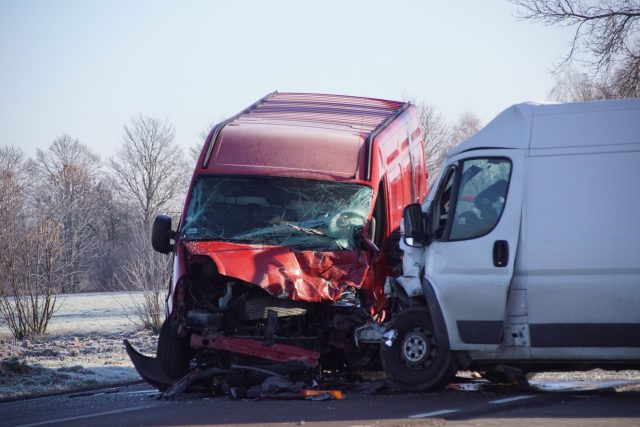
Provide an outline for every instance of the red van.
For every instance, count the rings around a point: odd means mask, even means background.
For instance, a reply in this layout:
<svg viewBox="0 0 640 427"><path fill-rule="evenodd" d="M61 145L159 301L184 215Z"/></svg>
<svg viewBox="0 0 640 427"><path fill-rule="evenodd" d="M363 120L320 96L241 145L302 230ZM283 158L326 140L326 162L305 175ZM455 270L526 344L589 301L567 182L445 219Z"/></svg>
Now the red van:
<svg viewBox="0 0 640 427"><path fill-rule="evenodd" d="M353 366L364 359L354 341L354 330L368 322L382 321L385 314L384 280L399 262L386 248L399 226L404 205L423 202L427 192L423 139L415 106L404 102L336 95L274 92L212 129L205 142L195 169L180 221L173 232L169 216L158 216L153 224L152 241L155 251L174 254L174 269L166 306L166 319L159 337L157 358L164 373L172 380L184 376L193 360L224 368L236 363L300 361L309 366Z"/></svg>

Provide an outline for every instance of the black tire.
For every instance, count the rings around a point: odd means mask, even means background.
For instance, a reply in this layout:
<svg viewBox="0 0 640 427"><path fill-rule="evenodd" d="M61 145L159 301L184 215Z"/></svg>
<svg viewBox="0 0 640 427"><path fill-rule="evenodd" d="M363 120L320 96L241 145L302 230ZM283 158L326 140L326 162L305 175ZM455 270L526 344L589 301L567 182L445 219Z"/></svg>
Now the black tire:
<svg viewBox="0 0 640 427"><path fill-rule="evenodd" d="M175 380L182 378L189 371L189 365L192 355L192 351L190 344L189 337L182 337L178 335L170 319L166 319L161 328L158 340L157 351L157 359L162 369L170 379Z"/></svg>
<svg viewBox="0 0 640 427"><path fill-rule="evenodd" d="M438 390L447 385L456 373L456 367L454 357L447 343L438 343L429 312L424 307L414 307L401 312L391 323L389 328L397 331L398 335L391 347L384 344L380 344L380 357L382 365L388 377L402 389L412 391Z"/></svg>

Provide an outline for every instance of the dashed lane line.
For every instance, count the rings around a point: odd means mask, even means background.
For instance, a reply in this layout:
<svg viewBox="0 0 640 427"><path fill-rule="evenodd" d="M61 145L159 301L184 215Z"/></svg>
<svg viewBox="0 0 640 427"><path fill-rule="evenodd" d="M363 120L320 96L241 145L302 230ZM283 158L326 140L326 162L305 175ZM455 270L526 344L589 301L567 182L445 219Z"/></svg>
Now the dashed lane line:
<svg viewBox="0 0 640 427"><path fill-rule="evenodd" d="M453 413L460 411L459 409L442 409L444 410L440 410L431 412L412 415L408 416L408 418L415 419L432 417L442 415Z"/></svg>
<svg viewBox="0 0 640 427"><path fill-rule="evenodd" d="M532 398L536 396L533 395L520 395L522 396L517 396L506 398L490 401L488 402L491 404L501 404L510 402L515 401Z"/></svg>
<svg viewBox="0 0 640 427"><path fill-rule="evenodd" d="M62 418L56 419L52 419L40 422L33 423L20 425L15 427L32 427L51 424L60 423L104 416L146 409L157 407L163 405L160 403L152 404L109 411L97 413L93 413L80 416Z"/></svg>
<svg viewBox="0 0 640 427"><path fill-rule="evenodd" d="M416 419L433 417L452 414L460 412L460 413L464 414L467 412L460 409L444 409L430 412L416 414L407 416L411 419ZM489 401L488 404L504 404L516 401L523 400L535 397L534 395L522 395ZM474 412L478 410L478 407L471 411ZM487 409L490 406L486 406Z"/></svg>

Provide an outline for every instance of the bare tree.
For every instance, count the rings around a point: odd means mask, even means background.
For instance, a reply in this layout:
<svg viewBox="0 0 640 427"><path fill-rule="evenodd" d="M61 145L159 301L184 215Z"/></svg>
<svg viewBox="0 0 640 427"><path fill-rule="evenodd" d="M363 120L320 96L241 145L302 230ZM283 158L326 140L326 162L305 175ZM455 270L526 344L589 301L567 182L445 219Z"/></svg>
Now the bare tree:
<svg viewBox="0 0 640 427"><path fill-rule="evenodd" d="M46 332L50 320L57 308L57 295L65 278L65 271L68 267L64 255L64 244L62 238L62 225L52 220L45 220L29 230L26 235L20 237L15 243L19 245L20 250L13 253L3 272L3 294L0 300L0 313L7 323L13 335L17 339L40 335Z"/></svg>
<svg viewBox="0 0 640 427"><path fill-rule="evenodd" d="M90 270L92 274L87 277L94 289L105 290L113 290L121 288L117 276L121 274L127 255L125 249L130 240L131 215L125 204L116 197L115 185L112 179L104 178L97 185L95 189L96 206L92 229L92 238L96 243L94 254L90 260Z"/></svg>
<svg viewBox="0 0 640 427"><path fill-rule="evenodd" d="M613 89L615 85L603 83L595 80L585 73L579 72L572 68L568 68L565 70L556 74L556 81L552 89L549 94L550 99L561 102L577 102L595 100L601 100L618 98L619 96Z"/></svg>
<svg viewBox="0 0 640 427"><path fill-rule="evenodd" d="M561 68L573 61L578 61L587 65L592 70L592 79L613 85L612 91L618 97L640 96L640 41L638 37L640 30L640 3L636 0L602 0L596 3L579 0L510 0L519 7L519 18L540 22L547 25L557 25L575 27L575 31L571 41L569 51L558 67Z"/></svg>
<svg viewBox="0 0 640 427"><path fill-rule="evenodd" d="M132 299L135 309L135 314L139 325L154 332L158 333L164 319L163 314L163 297L168 285L171 275L171 259L161 254L150 250L149 245L148 230L144 227L140 227L132 234L133 238L129 246L128 257L123 269L123 277L118 279L123 287L131 288L142 292L143 296L142 300Z"/></svg>
<svg viewBox="0 0 640 427"><path fill-rule="evenodd" d="M423 132L425 144L425 152L426 166L428 174L428 188L434 182L438 174L440 166L451 146L450 135L450 127L443 115L433 106L425 102L416 102L415 99L405 95L403 99L416 105L420 122Z"/></svg>
<svg viewBox="0 0 640 427"><path fill-rule="evenodd" d="M35 209L45 217L63 224L62 236L65 248L65 257L70 270L66 272L67 281L63 286L63 291L78 291L80 279L78 274L86 263L89 252L96 240L88 238L95 212L95 188L100 166L99 157L76 139L65 134L55 139L47 151L37 150L34 168L38 176L34 190L36 197L34 197Z"/></svg>
<svg viewBox="0 0 640 427"><path fill-rule="evenodd" d="M198 160L202 150L204 143L208 137L209 134L213 128L218 122L211 122L198 133L199 142L195 143L189 147L188 152L188 156L194 165ZM224 119L219 120L223 121Z"/></svg>
<svg viewBox="0 0 640 427"><path fill-rule="evenodd" d="M10 236L16 229L23 211L23 207L25 203L27 178L24 166L24 155L20 149L13 147L2 147L0 150L0 239L4 242L11 242ZM0 254L11 249L6 245L0 245Z"/></svg>
<svg viewBox="0 0 640 427"><path fill-rule="evenodd" d="M197 163L198 160L201 153L202 147L202 145L198 143L195 144L189 147L188 152L188 156L189 160L194 164Z"/></svg>
<svg viewBox="0 0 640 427"><path fill-rule="evenodd" d="M460 117L457 123L452 128L450 139L452 146L464 141L479 131L481 127L481 122L477 116L470 112L465 112Z"/></svg>
<svg viewBox="0 0 640 427"><path fill-rule="evenodd" d="M416 105L421 126L423 130L425 145L425 155L428 174L428 187L430 187L437 177L439 172L440 167L450 149L455 145L463 141L474 134L480 129L481 125L480 121L477 116L469 112L464 113L455 125L451 125L439 111L433 106L425 102L417 102L410 96L404 94L403 99Z"/></svg>
<svg viewBox="0 0 640 427"><path fill-rule="evenodd" d="M62 224L52 219L46 219L29 209L28 199L33 196L30 180L26 172L28 168L21 151L14 148L0 148L0 240L12 243L0 246L0 313L16 339L42 334L46 331L48 323L56 308L56 296L64 279L67 268L62 237Z"/></svg>
<svg viewBox="0 0 640 427"><path fill-rule="evenodd" d="M115 187L120 197L133 210L134 223L128 247L127 260L123 268L123 275L118 279L123 288L141 290L144 295L143 303L137 303L134 299L142 326L157 331L162 321L162 303L161 295L168 284L169 258L152 251L149 236L151 222L157 213L176 211L182 199L190 178L182 150L174 142L175 133L172 125L156 118L141 115L131 120L130 125L125 125L122 144L115 158L111 159L110 164L114 177Z"/></svg>
<svg viewBox="0 0 640 427"><path fill-rule="evenodd" d="M122 144L115 158L111 159L110 164L114 174L116 185L120 195L136 212L140 222L148 229L153 218L159 211L175 209L176 200L186 188L185 165L183 154L180 148L174 144L175 131L172 125L156 118L141 115L131 120L130 125L125 125L122 139Z"/></svg>

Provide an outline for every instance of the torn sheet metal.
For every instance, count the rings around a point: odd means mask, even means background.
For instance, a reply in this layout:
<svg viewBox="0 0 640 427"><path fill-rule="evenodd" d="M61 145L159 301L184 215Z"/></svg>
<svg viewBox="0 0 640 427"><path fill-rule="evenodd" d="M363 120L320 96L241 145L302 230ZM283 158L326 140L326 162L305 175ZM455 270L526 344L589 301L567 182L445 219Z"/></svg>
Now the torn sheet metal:
<svg viewBox="0 0 640 427"><path fill-rule="evenodd" d="M183 242L190 255L205 255L211 257L218 267L220 274L258 285L275 297L312 302L337 301L347 287L362 288L365 283L370 286L374 282L371 267L371 254L365 251L335 251L329 252L307 251L296 251L287 247L245 245L235 243L202 241L204 242ZM375 290L371 289L369 296L373 301Z"/></svg>

